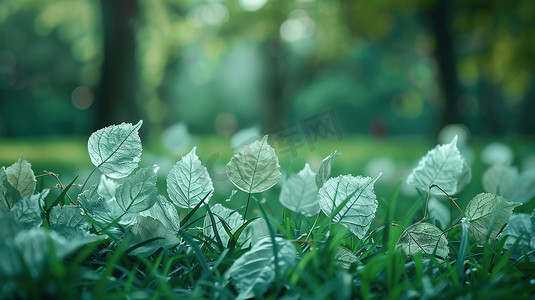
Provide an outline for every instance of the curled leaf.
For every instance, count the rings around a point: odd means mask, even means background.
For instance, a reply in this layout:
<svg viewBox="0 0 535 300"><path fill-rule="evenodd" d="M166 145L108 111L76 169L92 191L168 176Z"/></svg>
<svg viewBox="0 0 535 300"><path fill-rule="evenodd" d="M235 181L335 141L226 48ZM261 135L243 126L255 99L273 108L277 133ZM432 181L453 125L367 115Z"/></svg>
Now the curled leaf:
<svg viewBox="0 0 535 300"><path fill-rule="evenodd" d="M330 155L323 159L320 165L317 174L316 172L315 182L318 189L322 187L325 182L330 178L332 166L336 157L341 155L341 153L337 153L335 150L335 152L330 154Z"/></svg>

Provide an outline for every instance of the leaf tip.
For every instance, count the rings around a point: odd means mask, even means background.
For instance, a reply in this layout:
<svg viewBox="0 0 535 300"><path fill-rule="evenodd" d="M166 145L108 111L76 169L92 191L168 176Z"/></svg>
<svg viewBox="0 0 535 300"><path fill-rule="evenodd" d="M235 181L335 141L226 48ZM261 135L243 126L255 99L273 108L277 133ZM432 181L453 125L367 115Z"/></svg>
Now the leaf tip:
<svg viewBox="0 0 535 300"><path fill-rule="evenodd" d="M455 135L451 142L449 143L452 145L457 146L458 136L459 135Z"/></svg>
<svg viewBox="0 0 535 300"><path fill-rule="evenodd" d="M143 124L143 120L141 120L143 119L139 120L137 124L135 125L134 126L134 127L137 131Z"/></svg>

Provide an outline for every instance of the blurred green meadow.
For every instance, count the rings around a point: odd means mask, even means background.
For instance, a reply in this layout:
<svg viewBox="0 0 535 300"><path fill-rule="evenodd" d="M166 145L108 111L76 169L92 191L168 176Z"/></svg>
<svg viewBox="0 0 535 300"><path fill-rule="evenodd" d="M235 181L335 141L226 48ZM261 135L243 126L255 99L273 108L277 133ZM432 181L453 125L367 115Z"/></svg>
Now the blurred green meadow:
<svg viewBox="0 0 535 300"><path fill-rule="evenodd" d="M386 139L375 139L360 135L345 136L340 140L336 138L329 138L315 142L313 150L304 142L292 153L285 149L277 149L283 177L278 185L259 196L265 199L265 208L274 215L282 215L283 206L278 201L281 184L290 174L297 173L307 162L315 172L323 159L334 151L343 154L337 157L333 166L332 177L349 174L373 177L379 173L383 173L375 185L380 206L377 216L377 224L381 224L385 213L395 194L398 199L396 205L395 218L401 222L411 209L421 210L426 194L406 185L405 182L408 175L418 162L435 144L428 139L419 137L394 137ZM197 155L208 169L214 183L214 195L210 203L223 203L232 208L238 208L244 205L247 198L245 193L238 192L231 203L225 203L235 188L229 180L225 172L225 166L237 149L233 148L230 139L207 135L188 136L188 144L182 145L183 151L173 153L159 140L144 145L140 166L150 166L154 164L159 165L158 180L160 194L167 195L165 179L174 164L195 146ZM0 143L0 164L7 167L16 161L21 154L30 162L36 175L51 172L58 174L63 184L67 184L77 176L76 184L82 184L93 169L87 150L87 138L25 139L5 140ZM473 196L483 191L480 178L490 165L488 159L509 160L505 162L524 170L534 167L535 141L524 138L515 138L498 140L477 138L470 141L461 148L472 169L472 181L460 194L454 195L462 209ZM56 186L57 182L54 178L44 177L37 182L44 188ZM442 202L456 219L460 214L444 196ZM517 212L530 213L535 207L533 202L517 208ZM99 176L98 172L90 178L90 183L98 182ZM74 188L69 194L76 198L77 192ZM506 148L490 149L497 144Z"/></svg>

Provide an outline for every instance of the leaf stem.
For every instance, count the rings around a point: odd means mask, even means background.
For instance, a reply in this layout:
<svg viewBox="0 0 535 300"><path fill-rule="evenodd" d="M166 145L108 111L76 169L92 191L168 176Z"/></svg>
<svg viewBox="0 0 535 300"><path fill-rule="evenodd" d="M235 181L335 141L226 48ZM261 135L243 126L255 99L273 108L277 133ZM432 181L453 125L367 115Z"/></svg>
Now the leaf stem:
<svg viewBox="0 0 535 300"><path fill-rule="evenodd" d="M72 181L70 185L63 185L60 179L58 174L51 172L45 170L46 173L35 176L35 178L38 178L46 176L51 176L55 178L58 182L58 184L54 186L49 188L50 190L56 188L61 188L62 192L64 191L64 188L70 188L71 185L80 186L79 184L74 184L74 179L73 182ZM65 196L69 199L72 204L76 204L68 194L65 194ZM79 176L76 176L75 181L76 179ZM82 185L81 190L83 187Z"/></svg>
<svg viewBox="0 0 535 300"><path fill-rule="evenodd" d="M243 223L244 225L247 219L247 214L250 201L251 197L251 193L248 193L248 197L245 209L244 216L244 221Z"/></svg>
<svg viewBox="0 0 535 300"><path fill-rule="evenodd" d="M318 221L320 216L320 213L318 213L316 218L306 237L305 240L308 240Z"/></svg>
<svg viewBox="0 0 535 300"><path fill-rule="evenodd" d="M430 186L430 190L432 187L436 187L437 188L445 194L455 205L458 209L463 215L465 218L466 216L464 212L463 212L456 202L450 195L437 185L435 184L433 184Z"/></svg>

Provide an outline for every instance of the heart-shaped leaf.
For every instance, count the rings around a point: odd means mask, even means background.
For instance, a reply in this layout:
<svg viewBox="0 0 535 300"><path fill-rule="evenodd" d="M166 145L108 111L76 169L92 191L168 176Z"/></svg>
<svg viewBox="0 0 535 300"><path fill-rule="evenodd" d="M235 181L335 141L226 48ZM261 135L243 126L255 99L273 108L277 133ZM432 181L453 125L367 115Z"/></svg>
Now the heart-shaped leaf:
<svg viewBox="0 0 535 300"><path fill-rule="evenodd" d="M441 258L447 258L449 253L448 243L442 231L437 227L429 223L417 223L407 227L398 240L396 247L401 249L405 253L410 256L413 256L417 253L422 253L430 255L435 255Z"/></svg>
<svg viewBox="0 0 535 300"><path fill-rule="evenodd" d="M221 223L221 219L225 221L229 226L232 232L234 232L244 223L243 218L237 211L229 209L224 207L220 204L216 204L210 208L210 209L214 217L215 222L218 233L224 246L227 246L228 242L230 238L223 227L223 224ZM211 219L208 213L207 213L204 219L204 234L209 237L214 238L216 233L214 232ZM246 234L242 234L238 239L238 242L243 243L248 238Z"/></svg>
<svg viewBox="0 0 535 300"><path fill-rule="evenodd" d="M180 226L180 221L178 213L174 205L163 196L158 195L155 204L149 209L140 213L141 216L151 217L159 221L168 229L178 233Z"/></svg>
<svg viewBox="0 0 535 300"><path fill-rule="evenodd" d="M213 190L213 185L207 170L202 164L195 152L196 148L194 147L190 152L174 165L173 169L169 173L167 177L167 190L170 198L173 203L180 207L189 209L194 207L202 201L204 197ZM209 201L211 194L204 200L203 205Z"/></svg>
<svg viewBox="0 0 535 300"><path fill-rule="evenodd" d="M535 195L535 170L529 170L520 174L518 178L515 183L513 191L510 197L506 199L517 202L526 203L530 201Z"/></svg>
<svg viewBox="0 0 535 300"><path fill-rule="evenodd" d="M10 214L14 219L24 224L29 227L37 227L42 224L43 216L43 210L44 200L50 190L46 189L41 192L41 193L33 195L29 195L16 202L11 209Z"/></svg>
<svg viewBox="0 0 535 300"><path fill-rule="evenodd" d="M348 249L344 247L338 246L336 250L334 257L336 264L347 270L349 270L352 264L358 261L358 257L355 254L355 253Z"/></svg>
<svg viewBox="0 0 535 300"><path fill-rule="evenodd" d="M238 299L245 299L255 297L261 297L268 289L275 278L275 259L273 245L271 237L266 237L257 242L250 250L237 259L227 271L224 276L230 279L238 292L239 292ZM292 244L286 240L279 237L275 238L277 254L279 278L283 276L295 263L297 255L296 250Z"/></svg>
<svg viewBox="0 0 535 300"><path fill-rule="evenodd" d="M322 211L334 221L347 228L358 237L362 239L368 230L375 215L378 204L373 188L375 181L382 175L380 174L374 178L348 175L342 175L335 178L330 178L319 191L318 196L320 206ZM341 209L338 207L345 203ZM340 211L334 216L336 210Z"/></svg>
<svg viewBox="0 0 535 300"><path fill-rule="evenodd" d="M133 175L127 178L125 182L115 190L115 197L118 204L124 212L128 212L132 213L144 211L152 207L156 200L158 190L156 186L156 182L157 178L156 174L159 167L155 165L154 166L140 169Z"/></svg>
<svg viewBox="0 0 535 300"><path fill-rule="evenodd" d="M104 175L115 179L127 177L138 165L140 160L142 150L141 141L138 132L143 122L139 121L135 126L130 123L123 123L119 125L114 125L98 130L91 135L88 141L88 151L92 162Z"/></svg>
<svg viewBox="0 0 535 300"><path fill-rule="evenodd" d="M532 219L535 215L533 212L531 215L523 213L519 213L512 215L507 226L500 235L503 236L508 235L509 237L505 243L505 248L512 248L519 239L518 245L527 247L531 249L535 249L535 229L532 223Z"/></svg>
<svg viewBox="0 0 535 300"><path fill-rule="evenodd" d="M21 197L24 197L30 195L35 191L36 183L36 179L30 163L23 159L22 154L18 161L6 169L6 174L8 178L9 183L16 189L20 192Z"/></svg>
<svg viewBox="0 0 535 300"><path fill-rule="evenodd" d="M450 144L440 145L429 151L420 161L418 165L407 178L407 184L411 185L427 192L432 184L436 184L448 194L454 194L460 191L461 185L466 185L471 176L471 172L460 153L457 147L457 137L456 135ZM432 189L431 194L440 194L443 192L437 189Z"/></svg>
<svg viewBox="0 0 535 300"><path fill-rule="evenodd" d="M157 250L161 248L168 248L179 243L179 241L175 233L169 230L159 221L151 217L139 216L133 226L132 226L126 231L132 234L132 239L129 241L128 246L132 247L144 242L154 239L154 241L145 244L132 250L129 254L134 255L142 255L147 256L152 254Z"/></svg>
<svg viewBox="0 0 535 300"><path fill-rule="evenodd" d="M91 226L91 222L84 217L83 210L80 206L76 205L66 205L62 206L56 206L52 207L50 214L50 225L65 225L71 227L79 227L88 230Z"/></svg>
<svg viewBox="0 0 535 300"><path fill-rule="evenodd" d="M261 139L256 141L251 144L246 146L233 156L226 167L226 173L233 184L241 190L247 193L257 193L265 191L275 185L281 177L280 168L277 156L274 149L267 143L268 136L266 135Z"/></svg>
<svg viewBox="0 0 535 300"><path fill-rule="evenodd" d="M497 164L492 166L486 170L482 177L482 185L485 192L491 193L505 197L508 200L513 192L515 183L518 178L518 172L517 168L513 167L503 164Z"/></svg>
<svg viewBox="0 0 535 300"><path fill-rule="evenodd" d="M0 211L9 212L14 203L18 201L22 198L19 191L12 186L8 179L8 175L6 174L6 170L3 166L0 169Z"/></svg>
<svg viewBox="0 0 535 300"><path fill-rule="evenodd" d="M504 226L507 225L512 214L513 209L517 206L521 205L521 203L507 201L501 196L489 193L480 193L473 198L468 204L465 213L468 220L468 233L478 242L482 244L489 240L494 240L498 235Z"/></svg>

